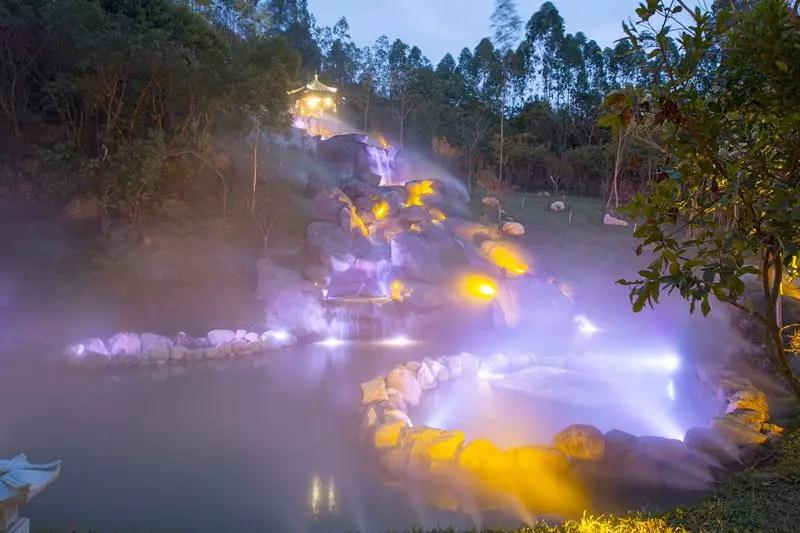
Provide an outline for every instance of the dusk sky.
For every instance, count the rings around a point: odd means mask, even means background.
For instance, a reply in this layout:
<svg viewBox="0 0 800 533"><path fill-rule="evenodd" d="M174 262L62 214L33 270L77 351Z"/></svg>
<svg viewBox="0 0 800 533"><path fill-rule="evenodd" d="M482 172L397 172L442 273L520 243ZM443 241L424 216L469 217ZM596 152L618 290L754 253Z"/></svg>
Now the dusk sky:
<svg viewBox="0 0 800 533"><path fill-rule="evenodd" d="M339 17L345 16L350 24L352 36L358 46L370 44L383 33L391 39L400 38L411 45L418 45L435 65L447 51L456 56L465 45L473 49L480 39L491 34L489 19L496 0L309 0L309 7L320 25L333 25ZM552 0L564 19L568 33L582 31L590 38L594 39L602 46L608 46L622 36L621 21L633 13L640 0ZM521 18L525 23L545 0L517 0L517 7Z"/></svg>

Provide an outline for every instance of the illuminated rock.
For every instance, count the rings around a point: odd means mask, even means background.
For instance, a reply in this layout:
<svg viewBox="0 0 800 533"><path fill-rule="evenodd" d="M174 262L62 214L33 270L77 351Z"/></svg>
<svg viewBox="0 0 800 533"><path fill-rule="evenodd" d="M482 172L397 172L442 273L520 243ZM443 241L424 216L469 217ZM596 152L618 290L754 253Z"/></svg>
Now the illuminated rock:
<svg viewBox="0 0 800 533"><path fill-rule="evenodd" d="M767 421L768 415L762 411L758 411L747 409L738 409L726 414L727 417L747 426L756 431L761 431L762 424Z"/></svg>
<svg viewBox="0 0 800 533"><path fill-rule="evenodd" d="M190 361L198 361L204 359L206 355L206 348L202 348L198 347L199 348L191 348L186 354L185 358Z"/></svg>
<svg viewBox="0 0 800 533"><path fill-rule="evenodd" d="M410 473L421 474L438 471L455 465L455 460L465 439L464 433L457 431L450 431L422 426L407 429L400 437L399 446L408 454L408 465Z"/></svg>
<svg viewBox="0 0 800 533"><path fill-rule="evenodd" d="M527 260L523 258L523 252L517 248L508 243L499 242L488 240L483 242L480 248L480 255L487 261L499 269L508 277L516 278L529 272L530 268Z"/></svg>
<svg viewBox="0 0 800 533"><path fill-rule="evenodd" d="M407 411L407 406L402 393L398 390L392 387L386 387L387 395L389 402L393 404L396 408L402 411Z"/></svg>
<svg viewBox="0 0 800 533"><path fill-rule="evenodd" d="M416 376L420 386L424 390L429 390L437 387L437 383L436 376L430 368L426 363L422 362Z"/></svg>
<svg viewBox="0 0 800 533"><path fill-rule="evenodd" d="M729 417L726 416L722 417L716 417L712 420L711 427L732 443L738 446L753 444L763 444L767 439L766 435L754 430L750 427L735 420Z"/></svg>
<svg viewBox="0 0 800 533"><path fill-rule="evenodd" d="M766 395L759 390L754 389L736 391L731 397L726 410L727 413L731 413L737 410L751 410L763 413L768 415L769 410Z"/></svg>
<svg viewBox="0 0 800 533"><path fill-rule="evenodd" d="M397 366L389 372L386 381L387 385L393 389L397 390L402 396L404 402L413 407L419 405L422 389L414 374L411 370L402 366Z"/></svg>
<svg viewBox="0 0 800 533"><path fill-rule="evenodd" d="M497 473L509 470L513 463L513 457L507 455L490 441L485 439L477 439L468 443L462 450L457 459L457 463L460 468L466 471L482 473Z"/></svg>
<svg viewBox="0 0 800 533"><path fill-rule="evenodd" d="M425 358L424 362L428 367L438 382L448 381L450 379L450 375L448 370L446 366L442 363L438 361L431 358Z"/></svg>
<svg viewBox="0 0 800 533"><path fill-rule="evenodd" d="M408 427L407 423L401 420L393 420L380 423L376 428L373 435L373 444L376 449L383 450L396 447L400 438L401 433Z"/></svg>
<svg viewBox="0 0 800 533"><path fill-rule="evenodd" d="M109 355L108 349L106 347L104 341L98 338L89 338L82 342L84 349L87 354L103 355L104 356Z"/></svg>
<svg viewBox="0 0 800 533"><path fill-rule="evenodd" d="M628 226L628 222L624 220L615 217L607 213L604 216L603 222L605 225L609 225L626 227Z"/></svg>
<svg viewBox="0 0 800 533"><path fill-rule="evenodd" d="M386 382L383 377L379 377L367 382L361 384L362 396L362 404L367 405L374 402L389 400L386 390Z"/></svg>
<svg viewBox="0 0 800 533"><path fill-rule="evenodd" d="M333 222L324 221L322 222L313 222L308 225L306 233L306 240L309 251L324 265L339 271L345 270L354 262L356 258L366 256L370 250L370 243L363 237L353 237Z"/></svg>
<svg viewBox="0 0 800 533"><path fill-rule="evenodd" d="M495 197L489 196L481 199L481 203L484 205L492 207L496 207L500 205L500 204L499 200Z"/></svg>
<svg viewBox="0 0 800 533"><path fill-rule="evenodd" d="M408 456L405 451L399 448L393 448L395 449L390 449L379 458L379 464L382 471L394 478L404 476L407 470L408 462Z"/></svg>
<svg viewBox="0 0 800 533"><path fill-rule="evenodd" d="M450 378L455 379L459 378L463 372L463 364L462 357L458 355L451 356L446 356L439 359L440 362L447 368Z"/></svg>
<svg viewBox="0 0 800 533"><path fill-rule="evenodd" d="M424 222L429 220L430 216L428 212L424 207L417 205L411 205L411 206L403 208L400 212L398 216L401 222L407 225Z"/></svg>
<svg viewBox="0 0 800 533"><path fill-rule="evenodd" d="M207 333L207 337L210 343L214 347L218 347L231 342L235 340L236 336L235 332L230 330L212 330Z"/></svg>
<svg viewBox="0 0 800 533"><path fill-rule="evenodd" d="M134 333L123 332L115 335L109 339L108 347L111 355L122 355L126 356L137 355L141 354L141 339L139 335Z"/></svg>
<svg viewBox="0 0 800 533"><path fill-rule="evenodd" d="M264 259L257 262L258 282L256 296L265 303L265 325L272 330L281 331L303 331L317 333L327 331L328 323L326 312L319 298L319 290L313 283L303 280L297 272L280 266L268 260Z"/></svg>
<svg viewBox="0 0 800 533"><path fill-rule="evenodd" d="M401 271L403 278L429 282L441 279L445 276L446 272L440 260L439 248L436 243L422 235L417 235L410 232L403 232L391 238L391 262L393 266Z"/></svg>
<svg viewBox="0 0 800 533"><path fill-rule="evenodd" d="M545 471L555 474L563 474L571 471L571 466L565 455L557 449L529 445L510 448L504 452L510 459L516 469L529 472L535 475Z"/></svg>
<svg viewBox="0 0 800 533"><path fill-rule="evenodd" d="M568 427L555 435L553 441L556 448L568 456L587 461L598 461L603 459L605 452L605 442L602 431L592 426L588 425L576 424Z"/></svg>
<svg viewBox="0 0 800 533"><path fill-rule="evenodd" d="M502 232L512 236L523 236L526 232L525 227L521 223L517 222L507 222L502 225Z"/></svg>
<svg viewBox="0 0 800 533"><path fill-rule="evenodd" d="M551 212L552 211L557 212L562 211L566 209L566 204L562 201L556 201L551 203L549 208Z"/></svg>

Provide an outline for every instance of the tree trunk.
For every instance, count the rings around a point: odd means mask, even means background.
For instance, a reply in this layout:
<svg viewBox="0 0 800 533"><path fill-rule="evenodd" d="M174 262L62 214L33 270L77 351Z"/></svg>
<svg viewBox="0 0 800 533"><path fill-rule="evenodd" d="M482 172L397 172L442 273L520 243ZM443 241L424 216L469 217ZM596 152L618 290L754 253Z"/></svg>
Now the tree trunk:
<svg viewBox="0 0 800 533"><path fill-rule="evenodd" d="M251 214L255 214L257 185L257 178L258 158L261 134L261 124L258 120L256 127L255 137L253 147L253 156L252 181Z"/></svg>
<svg viewBox="0 0 800 533"><path fill-rule="evenodd" d="M783 274L782 255L767 250L762 266L762 284L766 301L765 319L766 336L768 341L767 348L772 350L773 360L777 365L779 370L789 384L796 396L800 397L800 379L792 369L786 352L782 330L781 303L781 285ZM772 279L770 279L770 271L772 271Z"/></svg>

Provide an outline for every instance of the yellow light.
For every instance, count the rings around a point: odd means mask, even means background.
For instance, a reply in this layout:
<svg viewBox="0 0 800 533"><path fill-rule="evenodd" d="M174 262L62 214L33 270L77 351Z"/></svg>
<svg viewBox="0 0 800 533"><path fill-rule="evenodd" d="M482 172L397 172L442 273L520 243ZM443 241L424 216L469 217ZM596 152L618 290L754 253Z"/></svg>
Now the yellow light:
<svg viewBox="0 0 800 533"><path fill-rule="evenodd" d="M408 296L409 292L406 287L402 280L396 279L391 282L389 287L389 291L391 299L395 301L403 301Z"/></svg>
<svg viewBox="0 0 800 533"><path fill-rule="evenodd" d="M425 206L421 198L428 195L434 194L433 184L433 180L421 180L421 181L409 183L407 185L408 199L406 203L406 207L415 206Z"/></svg>
<svg viewBox="0 0 800 533"><path fill-rule="evenodd" d="M493 300L497 295L498 289L496 281L486 275L480 274L468 274L461 279L460 287L462 294L469 299L481 302L487 302Z"/></svg>
<svg viewBox="0 0 800 533"><path fill-rule="evenodd" d="M432 217L432 221L442 222L443 221L447 219L446 215L439 209L435 208L431 208L429 211Z"/></svg>
<svg viewBox="0 0 800 533"><path fill-rule="evenodd" d="M325 107L331 107L333 102L332 98L328 97L327 97L323 100Z"/></svg>
<svg viewBox="0 0 800 533"><path fill-rule="evenodd" d="M493 241L486 241L481 247L481 253L489 262L502 269L511 277L517 277L529 272L529 265L523 260L510 248Z"/></svg>
<svg viewBox="0 0 800 533"><path fill-rule="evenodd" d="M318 107L320 105L320 101L319 97L313 96L305 98L305 102L308 107L313 109Z"/></svg>
<svg viewBox="0 0 800 533"><path fill-rule="evenodd" d="M384 199L378 203L374 205L372 211L378 221L384 220L390 213L390 207L388 203Z"/></svg>

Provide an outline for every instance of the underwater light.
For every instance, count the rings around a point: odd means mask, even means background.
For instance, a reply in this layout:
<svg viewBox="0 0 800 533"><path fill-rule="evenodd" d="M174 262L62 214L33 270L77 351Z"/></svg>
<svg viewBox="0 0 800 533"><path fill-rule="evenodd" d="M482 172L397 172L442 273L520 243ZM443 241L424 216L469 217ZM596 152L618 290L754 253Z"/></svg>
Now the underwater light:
<svg viewBox="0 0 800 533"><path fill-rule="evenodd" d="M474 302L486 303L492 300L497 296L498 290L497 282L492 278L482 274L473 273L462 277L460 281L459 288L462 295Z"/></svg>
<svg viewBox="0 0 800 533"><path fill-rule="evenodd" d="M267 334L277 340L282 341L286 340L289 338L289 334L287 331L283 330L277 330L275 331L271 331L267 332Z"/></svg>
<svg viewBox="0 0 800 533"><path fill-rule="evenodd" d="M396 347L403 347L415 344L415 342L407 337L402 335L380 341L379 344L387 346Z"/></svg>
<svg viewBox="0 0 800 533"><path fill-rule="evenodd" d="M326 339L315 343L317 345L327 347L337 347L345 344L344 340L331 337Z"/></svg>

